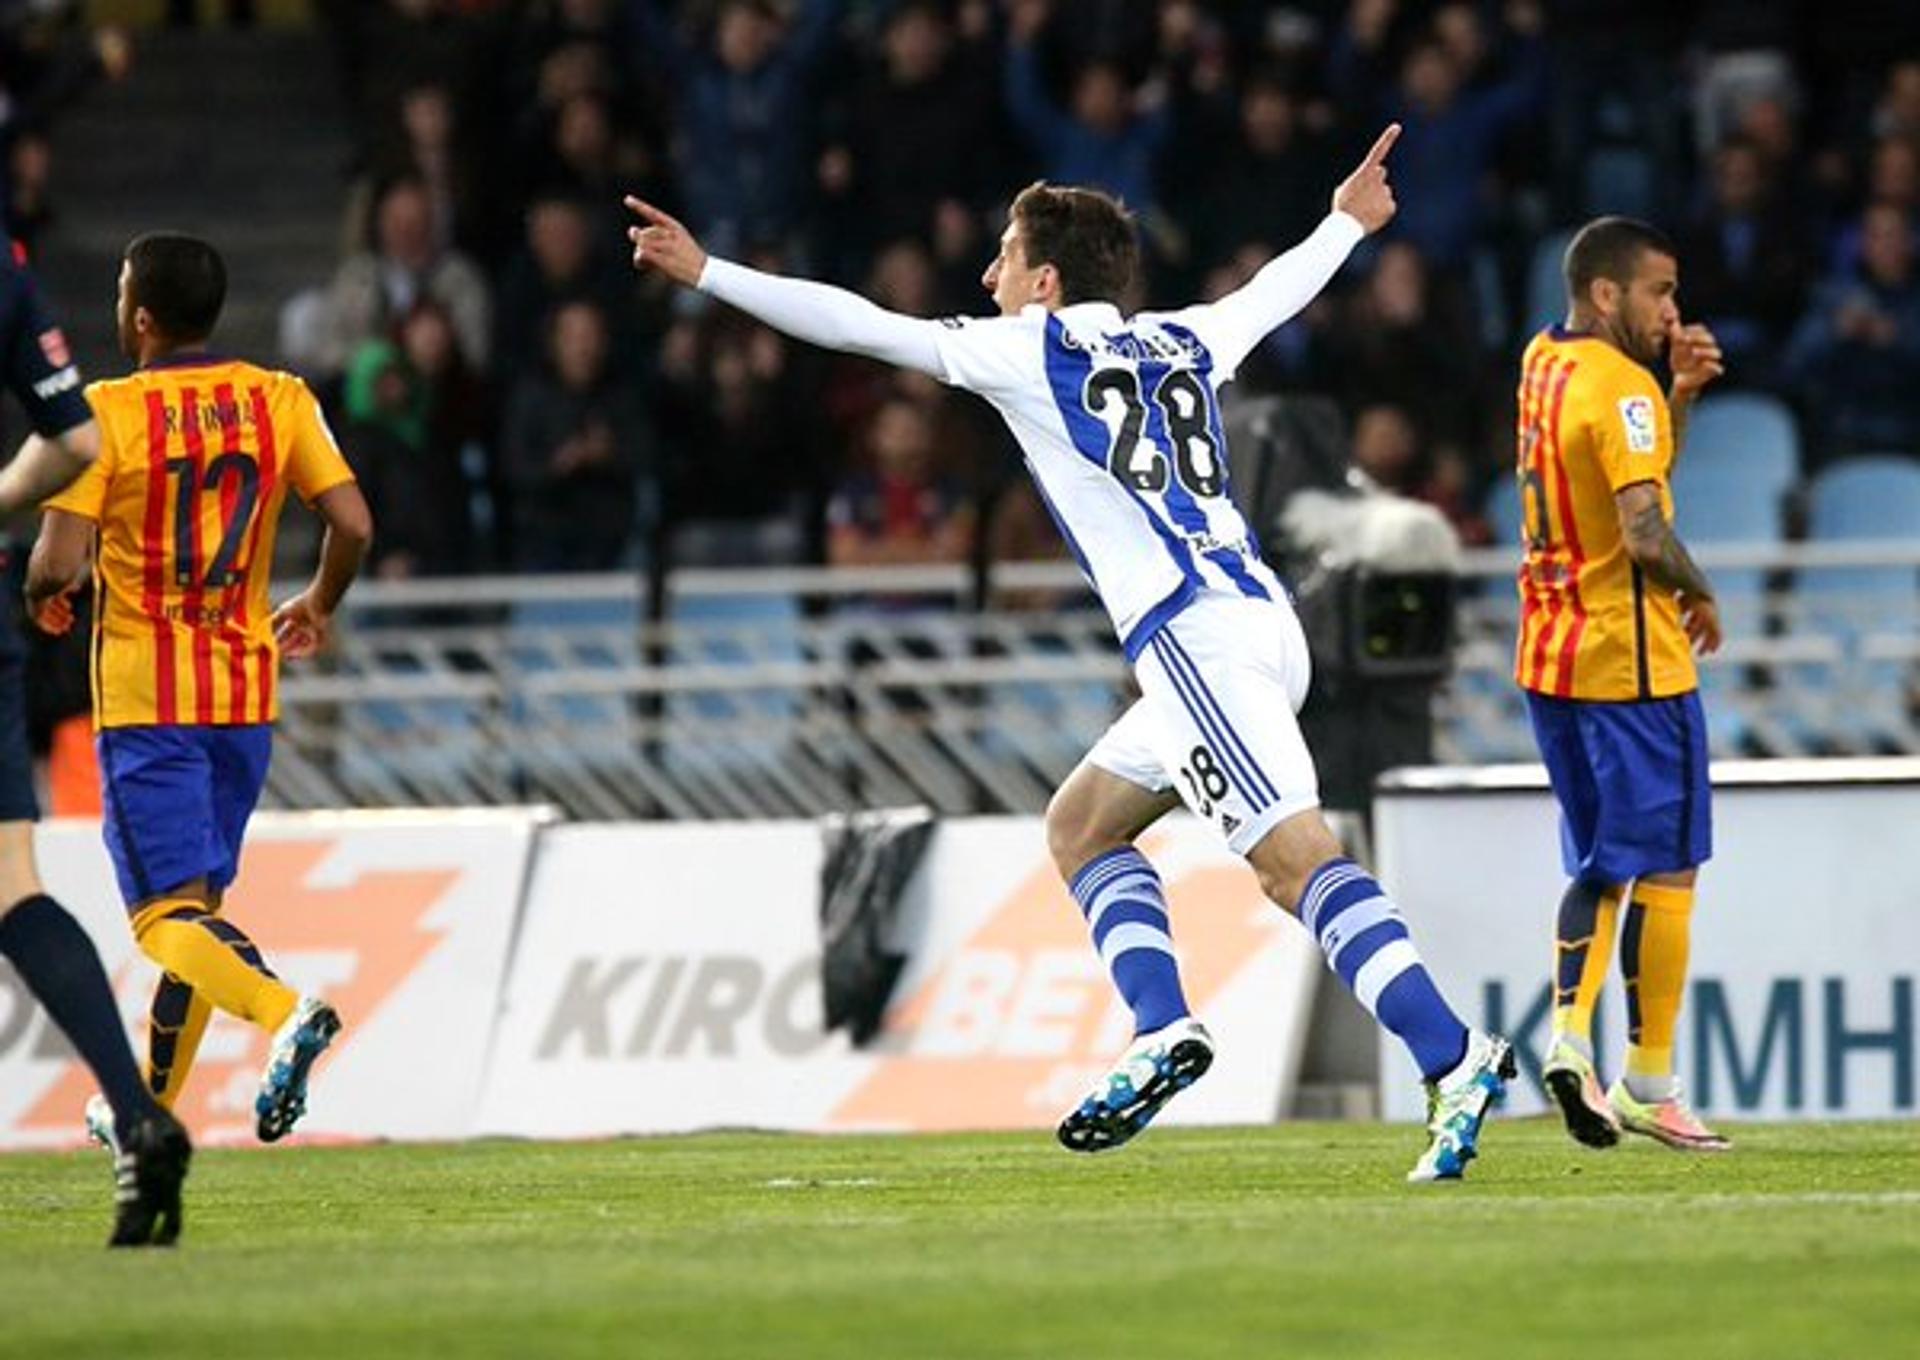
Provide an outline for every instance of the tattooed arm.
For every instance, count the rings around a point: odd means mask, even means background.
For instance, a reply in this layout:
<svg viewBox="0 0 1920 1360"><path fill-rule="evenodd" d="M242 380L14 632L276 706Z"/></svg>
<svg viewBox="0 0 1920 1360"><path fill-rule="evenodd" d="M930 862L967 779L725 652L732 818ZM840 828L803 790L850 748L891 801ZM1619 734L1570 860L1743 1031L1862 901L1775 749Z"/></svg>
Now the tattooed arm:
<svg viewBox="0 0 1920 1360"><path fill-rule="evenodd" d="M1711 585L1680 541L1666 517L1657 483L1639 482L1620 489L1615 498L1627 552L1637 567L1657 585L1674 592L1680 599L1683 624L1696 649L1704 655L1719 649L1721 630Z"/></svg>

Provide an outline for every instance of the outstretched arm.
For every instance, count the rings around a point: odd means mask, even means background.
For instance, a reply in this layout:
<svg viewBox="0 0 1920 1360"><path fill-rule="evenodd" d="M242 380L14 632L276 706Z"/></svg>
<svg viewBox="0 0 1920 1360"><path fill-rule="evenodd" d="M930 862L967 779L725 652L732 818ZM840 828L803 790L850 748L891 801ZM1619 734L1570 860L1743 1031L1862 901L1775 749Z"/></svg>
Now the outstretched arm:
<svg viewBox="0 0 1920 1360"><path fill-rule="evenodd" d="M1361 239L1384 226L1397 211L1384 160L1400 134L1400 126L1392 123L1384 130L1359 167L1333 193L1331 213L1305 241L1269 262L1243 287L1213 303L1184 310L1175 318L1192 327L1212 354L1218 379L1223 382L1267 335L1305 308L1325 287Z"/></svg>
<svg viewBox="0 0 1920 1360"><path fill-rule="evenodd" d="M679 285L697 288L794 338L839 351L861 355L940 377L946 376L938 341L940 323L891 313L854 294L832 286L769 274L709 256L680 222L642 200L629 196L625 205L648 225L629 227L635 269L652 268Z"/></svg>

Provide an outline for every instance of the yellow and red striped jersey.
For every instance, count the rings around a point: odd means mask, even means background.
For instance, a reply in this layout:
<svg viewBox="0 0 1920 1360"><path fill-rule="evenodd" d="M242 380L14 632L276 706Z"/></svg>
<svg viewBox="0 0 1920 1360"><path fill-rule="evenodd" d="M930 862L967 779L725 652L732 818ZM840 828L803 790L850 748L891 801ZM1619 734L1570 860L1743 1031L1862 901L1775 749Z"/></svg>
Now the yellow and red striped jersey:
<svg viewBox="0 0 1920 1360"><path fill-rule="evenodd" d="M308 387L293 375L198 354L156 363L126 378L90 384L86 393L101 430L101 453L92 468L47 506L97 523L92 680L96 726L252 724L276 719L277 649L272 635L269 584L277 526L289 487L307 501L353 478Z"/></svg>
<svg viewBox="0 0 1920 1360"><path fill-rule="evenodd" d="M1518 396L1519 426L1517 470L1520 487L1525 555L1518 579L1522 609L1515 665L1516 680L1526 690L1578 700L1622 701L1671 697L1697 687L1695 667L1673 593L1649 581L1628 554L1615 503L1616 492L1640 481L1657 484L1669 520L1673 510L1669 479L1674 453L1669 407L1652 373L1605 340L1554 326L1538 335L1525 350Z"/></svg>

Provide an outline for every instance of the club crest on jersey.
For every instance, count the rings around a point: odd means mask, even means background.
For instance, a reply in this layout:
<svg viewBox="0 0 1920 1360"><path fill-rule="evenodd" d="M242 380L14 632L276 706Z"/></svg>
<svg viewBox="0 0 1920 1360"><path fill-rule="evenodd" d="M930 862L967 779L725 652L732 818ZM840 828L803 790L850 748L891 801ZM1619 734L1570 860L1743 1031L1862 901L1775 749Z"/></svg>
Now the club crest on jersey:
<svg viewBox="0 0 1920 1360"><path fill-rule="evenodd" d="M56 369L66 368L72 362L68 345L62 332L57 326L41 333L38 337L38 343L49 364Z"/></svg>
<svg viewBox="0 0 1920 1360"><path fill-rule="evenodd" d="M1627 448L1630 453L1654 453L1657 447L1657 435L1655 409L1652 397L1637 395L1619 400L1619 407L1625 431Z"/></svg>

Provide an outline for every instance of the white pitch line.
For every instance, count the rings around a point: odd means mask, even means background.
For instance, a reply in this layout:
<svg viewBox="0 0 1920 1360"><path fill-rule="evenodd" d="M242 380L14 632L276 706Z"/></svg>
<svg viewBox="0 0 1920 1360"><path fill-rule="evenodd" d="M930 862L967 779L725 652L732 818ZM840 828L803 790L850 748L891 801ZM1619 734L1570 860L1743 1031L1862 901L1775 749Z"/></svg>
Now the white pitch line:
<svg viewBox="0 0 1920 1360"><path fill-rule="evenodd" d="M1507 1207L1593 1209L1597 1207L1652 1207L1656 1208L1751 1209L1789 1205L1882 1206L1920 1204L1920 1189L1876 1191L1822 1191L1678 1193L1666 1196L1652 1193L1571 1195L1567 1196L1527 1195L1475 1197L1471 1202L1477 1208L1489 1210ZM1442 1197L1432 1197L1437 1204Z"/></svg>

